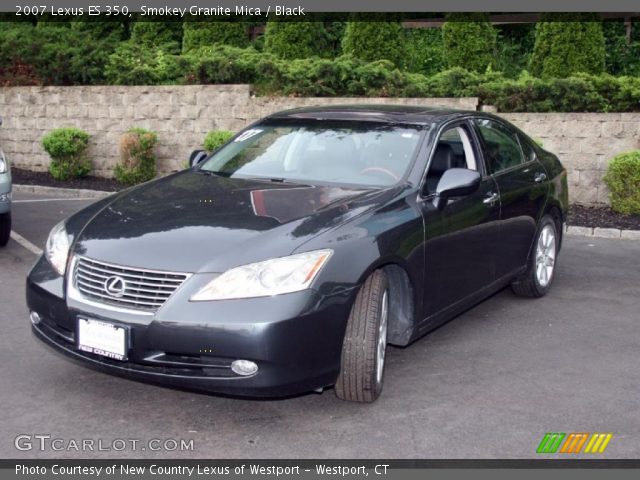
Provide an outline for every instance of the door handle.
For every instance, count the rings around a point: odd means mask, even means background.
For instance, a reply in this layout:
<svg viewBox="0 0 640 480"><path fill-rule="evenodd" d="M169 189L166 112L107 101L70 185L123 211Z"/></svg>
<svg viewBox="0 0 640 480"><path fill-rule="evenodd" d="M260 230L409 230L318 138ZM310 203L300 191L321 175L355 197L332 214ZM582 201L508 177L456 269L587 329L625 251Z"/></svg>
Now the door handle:
<svg viewBox="0 0 640 480"><path fill-rule="evenodd" d="M547 177L545 173L539 172L540 173L536 173L534 177L534 181L537 183L541 183L545 181Z"/></svg>
<svg viewBox="0 0 640 480"><path fill-rule="evenodd" d="M499 199L499 197L498 193L492 192L491 192L487 194L487 196L483 199L483 203L486 205L492 205L496 203Z"/></svg>

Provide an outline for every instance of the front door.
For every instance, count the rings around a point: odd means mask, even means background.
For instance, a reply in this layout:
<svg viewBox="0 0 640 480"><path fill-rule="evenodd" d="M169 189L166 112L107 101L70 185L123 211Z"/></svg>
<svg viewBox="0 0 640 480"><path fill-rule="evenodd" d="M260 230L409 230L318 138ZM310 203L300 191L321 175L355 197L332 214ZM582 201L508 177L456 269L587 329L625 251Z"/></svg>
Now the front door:
<svg viewBox="0 0 640 480"><path fill-rule="evenodd" d="M496 260L499 254L498 246L499 236L500 204L497 186L493 178L484 174L478 147L469 124L460 122L444 130L437 143L424 182L422 208L425 224L425 275L424 310L427 320L421 329L430 329L449 317L447 313L462 305L474 295L492 283L496 278ZM473 194L449 199L448 203L441 211L435 207L432 200L439 179L448 168L468 168L481 172L483 178L478 190Z"/></svg>

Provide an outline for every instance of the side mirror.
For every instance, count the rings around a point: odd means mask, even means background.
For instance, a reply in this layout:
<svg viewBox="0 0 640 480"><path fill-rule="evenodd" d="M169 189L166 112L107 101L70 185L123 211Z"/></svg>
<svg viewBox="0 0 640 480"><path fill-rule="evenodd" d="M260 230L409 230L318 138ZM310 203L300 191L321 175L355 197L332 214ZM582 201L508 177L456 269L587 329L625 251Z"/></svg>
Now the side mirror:
<svg viewBox="0 0 640 480"><path fill-rule="evenodd" d="M204 159L208 157L208 153L204 150L194 150L191 154L189 160L189 166L192 167L201 163Z"/></svg>
<svg viewBox="0 0 640 480"><path fill-rule="evenodd" d="M452 168L445 171L437 184L436 193L434 200L434 204L439 210L443 209L450 197L461 196L468 195L475 192L479 188L481 177L477 171L461 168Z"/></svg>

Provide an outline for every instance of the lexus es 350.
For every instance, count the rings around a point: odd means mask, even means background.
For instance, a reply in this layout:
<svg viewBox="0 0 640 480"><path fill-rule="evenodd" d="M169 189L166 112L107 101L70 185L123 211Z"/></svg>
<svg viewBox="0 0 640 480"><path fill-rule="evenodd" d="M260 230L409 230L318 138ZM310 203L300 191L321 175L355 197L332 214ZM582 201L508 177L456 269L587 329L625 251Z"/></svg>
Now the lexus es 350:
<svg viewBox="0 0 640 480"><path fill-rule="evenodd" d="M373 402L382 391L386 345L407 345L508 284L518 296L541 297L550 289L561 244L568 197L566 172L556 156L544 150L520 130L497 116L484 113L397 106L335 106L290 110L272 115L246 128L213 154L194 152L189 169L125 190L93 204L52 228L43 254L27 277L27 298L34 335L47 345L89 367L130 378L179 387L246 396L285 396L334 386L339 399Z"/></svg>

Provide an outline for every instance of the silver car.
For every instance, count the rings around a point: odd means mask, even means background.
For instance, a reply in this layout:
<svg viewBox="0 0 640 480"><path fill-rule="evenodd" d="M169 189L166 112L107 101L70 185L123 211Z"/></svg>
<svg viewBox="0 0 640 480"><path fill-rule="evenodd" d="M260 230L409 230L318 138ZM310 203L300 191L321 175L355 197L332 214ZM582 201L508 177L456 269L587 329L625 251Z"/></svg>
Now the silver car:
<svg viewBox="0 0 640 480"><path fill-rule="evenodd" d="M0 247L5 246L9 239L11 228L11 197L12 183L10 165L0 146ZM0 127L2 124L2 119L0 116Z"/></svg>

